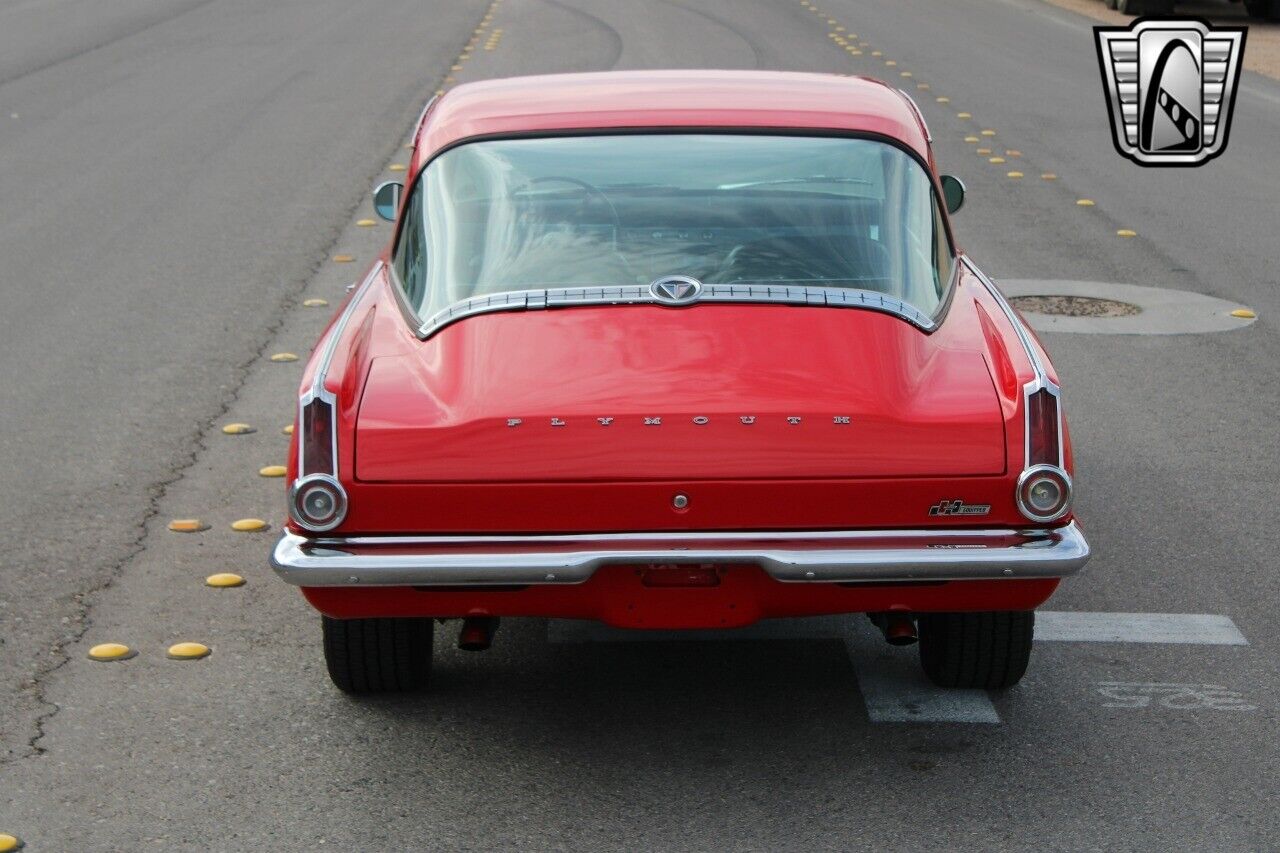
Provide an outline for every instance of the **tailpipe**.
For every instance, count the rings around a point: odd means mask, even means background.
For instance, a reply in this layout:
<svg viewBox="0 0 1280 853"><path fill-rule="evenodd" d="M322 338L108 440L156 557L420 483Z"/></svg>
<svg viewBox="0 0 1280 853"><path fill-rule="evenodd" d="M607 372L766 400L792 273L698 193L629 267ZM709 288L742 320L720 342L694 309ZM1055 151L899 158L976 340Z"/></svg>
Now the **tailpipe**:
<svg viewBox="0 0 1280 853"><path fill-rule="evenodd" d="M915 644L918 640L918 634L915 620L910 614L897 612L869 613L871 620L881 631L886 641L891 645L900 647Z"/></svg>
<svg viewBox="0 0 1280 853"><path fill-rule="evenodd" d="M458 640L458 649L476 652L488 650L492 643L492 638L498 627L499 621L498 617L476 616L464 617Z"/></svg>

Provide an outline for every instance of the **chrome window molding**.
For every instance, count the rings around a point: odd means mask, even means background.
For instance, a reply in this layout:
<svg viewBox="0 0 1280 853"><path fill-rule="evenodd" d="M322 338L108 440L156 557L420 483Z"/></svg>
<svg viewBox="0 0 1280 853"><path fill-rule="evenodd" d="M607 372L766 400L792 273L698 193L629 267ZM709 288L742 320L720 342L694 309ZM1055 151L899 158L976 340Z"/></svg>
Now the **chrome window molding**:
<svg viewBox="0 0 1280 853"><path fill-rule="evenodd" d="M327 474L337 479L339 471L337 440L337 396L324 386L335 350L351 317L384 265L380 259L374 265L350 298L346 306L325 337L320 356L316 363L309 388L298 399L298 431L304 428L304 409L312 400L319 399L329 404L331 416L330 430L332 471L310 472L305 470L305 436L298 434L298 476L295 483L309 474Z"/></svg>
<svg viewBox="0 0 1280 853"><path fill-rule="evenodd" d="M423 321L416 332L424 340L451 324L467 317L485 313L582 306L640 304L663 305L653 295L647 285L548 288L475 296L455 303ZM937 329L937 321L908 303L894 297L874 291L834 287L794 286L775 284L704 284L700 297L693 306L704 303L763 303L858 308L886 313L908 322L926 332Z"/></svg>
<svg viewBox="0 0 1280 853"><path fill-rule="evenodd" d="M997 286L965 255L961 260L976 276L993 298L1015 331L1035 374L1034 378L1023 386L1024 452L1024 468L1029 467L1031 456L1030 407L1030 396L1042 389L1055 396L1057 419L1057 450L1058 468L1065 470L1065 444L1063 440L1063 409L1060 387L1049 378L1039 351L1024 324Z"/></svg>
<svg viewBox="0 0 1280 853"><path fill-rule="evenodd" d="M931 133L922 113L913 97L904 90L899 87L896 91L903 97L914 114L925 136L927 142L931 144L933 140Z"/></svg>

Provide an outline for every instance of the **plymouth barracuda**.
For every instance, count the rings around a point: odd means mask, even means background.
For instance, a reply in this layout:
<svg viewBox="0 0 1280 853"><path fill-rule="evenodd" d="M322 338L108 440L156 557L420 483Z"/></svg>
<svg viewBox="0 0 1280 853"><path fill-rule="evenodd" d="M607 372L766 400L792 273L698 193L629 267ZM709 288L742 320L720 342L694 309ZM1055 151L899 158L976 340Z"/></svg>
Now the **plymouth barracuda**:
<svg viewBox="0 0 1280 853"><path fill-rule="evenodd" d="M303 372L289 466L289 522L272 555L273 568L321 613L327 667L338 688L355 693L417 688L428 683L436 621L457 620L461 648L487 649L501 616L587 619L632 629L729 629L767 618L866 613L894 645L917 643L924 672L942 686L997 689L1017 683L1029 665L1035 609L1088 560L1090 550L1072 513L1072 454L1057 376L1041 343L992 282L957 245L949 217L963 203L963 184L937 171L926 123L908 94L877 80L820 74L667 70L530 77L462 84L429 104L416 124L407 181L377 187L374 208L395 224L391 240L336 314Z"/></svg>

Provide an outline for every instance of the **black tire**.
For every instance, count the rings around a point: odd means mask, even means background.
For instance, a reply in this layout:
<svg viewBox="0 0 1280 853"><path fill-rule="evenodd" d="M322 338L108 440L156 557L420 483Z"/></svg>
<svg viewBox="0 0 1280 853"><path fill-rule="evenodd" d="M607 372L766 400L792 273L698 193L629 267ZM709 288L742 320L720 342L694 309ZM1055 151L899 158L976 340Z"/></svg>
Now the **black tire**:
<svg viewBox="0 0 1280 853"><path fill-rule="evenodd" d="M1032 646L1034 623L1034 611L1000 611L996 612L933 613L921 614L918 620L919 648L922 667L930 680L941 687L998 690L1013 686L1023 677L1028 665Z"/></svg>
<svg viewBox="0 0 1280 853"><path fill-rule="evenodd" d="M1261 20L1270 21L1280 20L1280 3L1275 0L1244 0L1244 4L1249 15L1254 18Z"/></svg>
<svg viewBox="0 0 1280 853"><path fill-rule="evenodd" d="M429 618L380 618L343 620L322 616L324 655L331 680L339 689L352 694L364 694L418 690L427 687L431 668L433 645L433 620Z"/></svg>

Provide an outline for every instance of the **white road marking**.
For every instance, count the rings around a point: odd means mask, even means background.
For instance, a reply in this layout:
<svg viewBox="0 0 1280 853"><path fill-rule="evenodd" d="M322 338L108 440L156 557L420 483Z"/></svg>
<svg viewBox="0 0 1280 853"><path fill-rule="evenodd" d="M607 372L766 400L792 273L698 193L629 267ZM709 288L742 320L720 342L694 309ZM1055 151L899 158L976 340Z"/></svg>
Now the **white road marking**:
<svg viewBox="0 0 1280 853"><path fill-rule="evenodd" d="M1157 704L1161 707L1178 710L1205 710L1252 711L1258 708L1246 702L1242 693L1217 685L1210 685L1158 682L1121 682L1107 681L1097 683L1097 692L1111 701L1103 702L1103 707L1133 709L1153 707Z"/></svg>
<svg viewBox="0 0 1280 853"><path fill-rule="evenodd" d="M986 691L940 688L930 683L922 672L915 649L903 650L887 646L879 632L865 617L859 617L849 625L846 644L870 720L874 723L962 723L997 724L1002 722Z"/></svg>
<svg viewBox="0 0 1280 853"><path fill-rule="evenodd" d="M1040 611L1036 613L1035 636L1036 641L1157 643L1166 644L1248 645L1247 641L1229 617L1211 614L1071 612Z"/></svg>

